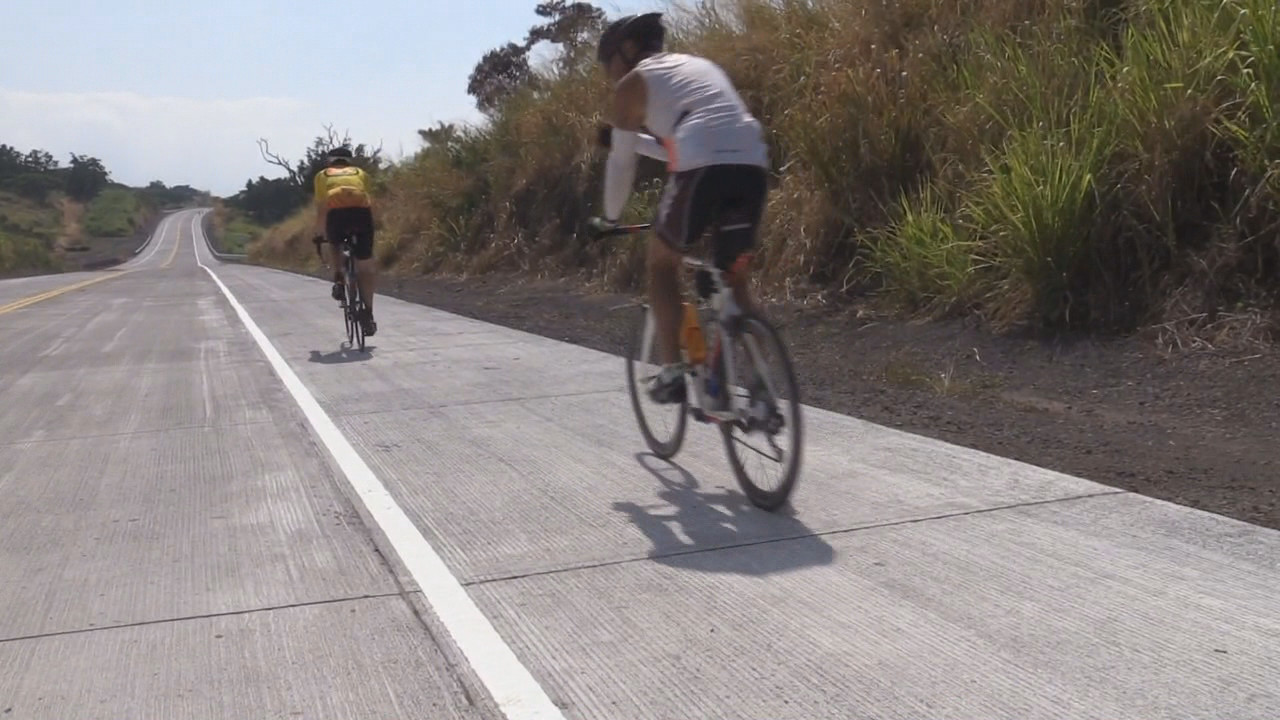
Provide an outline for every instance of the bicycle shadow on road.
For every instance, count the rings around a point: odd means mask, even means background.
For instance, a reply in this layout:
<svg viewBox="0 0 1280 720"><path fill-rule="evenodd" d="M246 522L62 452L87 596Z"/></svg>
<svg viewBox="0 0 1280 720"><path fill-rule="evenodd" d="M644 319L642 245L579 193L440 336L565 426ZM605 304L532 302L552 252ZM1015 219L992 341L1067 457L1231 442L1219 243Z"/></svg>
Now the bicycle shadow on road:
<svg viewBox="0 0 1280 720"><path fill-rule="evenodd" d="M834 548L793 515L789 506L772 513L755 508L739 490L703 491L697 478L680 465L647 453L636 453L640 465L661 481L663 486L657 496L661 503L645 506L629 502L614 503L612 508L625 514L654 543L649 558L664 565L698 571L731 573L760 576L829 564L834 561Z"/></svg>
<svg viewBox="0 0 1280 720"><path fill-rule="evenodd" d="M367 361L372 359L372 352L377 346L367 345L364 351L342 345L337 350L327 353L323 353L318 350L310 350L309 362L324 364L342 364Z"/></svg>

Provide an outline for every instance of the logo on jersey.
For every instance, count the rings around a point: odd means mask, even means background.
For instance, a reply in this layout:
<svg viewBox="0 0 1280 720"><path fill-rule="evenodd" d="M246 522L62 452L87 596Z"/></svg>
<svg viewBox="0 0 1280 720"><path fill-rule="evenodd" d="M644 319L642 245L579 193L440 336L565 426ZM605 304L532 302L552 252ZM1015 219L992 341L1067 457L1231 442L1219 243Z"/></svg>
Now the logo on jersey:
<svg viewBox="0 0 1280 720"><path fill-rule="evenodd" d="M337 209L357 207L369 207L371 203L361 178L361 171L354 167L344 167L340 168L327 168L322 171L329 185L326 191L326 204L329 209Z"/></svg>

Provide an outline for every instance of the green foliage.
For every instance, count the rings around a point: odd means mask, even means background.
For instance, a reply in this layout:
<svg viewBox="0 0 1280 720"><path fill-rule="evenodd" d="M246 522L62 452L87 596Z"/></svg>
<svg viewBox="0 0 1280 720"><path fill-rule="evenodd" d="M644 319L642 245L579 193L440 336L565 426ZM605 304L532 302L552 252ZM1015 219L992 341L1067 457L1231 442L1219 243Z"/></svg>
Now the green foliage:
<svg viewBox="0 0 1280 720"><path fill-rule="evenodd" d="M83 221L84 232L91 237L127 237L133 235L145 220L142 205L136 191L121 187L113 187L102 191L88 205Z"/></svg>
<svg viewBox="0 0 1280 720"><path fill-rule="evenodd" d="M169 187L161 181L155 180L139 191L147 201L156 207L166 209L173 209L208 203L210 199L208 193L195 189L188 185L180 185Z"/></svg>
<svg viewBox="0 0 1280 720"><path fill-rule="evenodd" d="M66 173L60 170L57 161L46 151L34 149L24 153L13 147L6 144L0 144L0 188L37 202L45 199L54 192L66 190Z"/></svg>
<svg viewBox="0 0 1280 720"><path fill-rule="evenodd" d="M82 156L73 153L66 179L66 192L72 198L80 202L89 202L110 183L109 173L98 158Z"/></svg>
<svg viewBox="0 0 1280 720"><path fill-rule="evenodd" d="M249 246L265 232L265 228L255 223L241 211L224 204L218 204L213 213L208 215L208 226L207 230L215 248L224 253L233 254L247 254Z"/></svg>
<svg viewBox="0 0 1280 720"><path fill-rule="evenodd" d="M886 289L898 299L913 308L942 312L973 301L973 288L977 283L977 275L984 266L980 244L969 235L966 228L956 223L947 202L934 188L927 186L917 194L904 194L897 210L898 217L883 228L873 233L869 241L869 249L876 270L884 276Z"/></svg>
<svg viewBox="0 0 1280 720"><path fill-rule="evenodd" d="M46 244L34 237L14 234L0 228L0 274L7 274L14 271L33 272L58 270L57 263Z"/></svg>
<svg viewBox="0 0 1280 720"><path fill-rule="evenodd" d="M60 230L59 213L54 209L16 194L0 192L0 274L8 274L15 271L27 272L57 270L57 264L51 250Z"/></svg>
<svg viewBox="0 0 1280 720"><path fill-rule="evenodd" d="M60 228L58 212L54 209L14 194L0 192L0 230L12 236L21 236L35 238L44 243L51 243L56 237Z"/></svg>
<svg viewBox="0 0 1280 720"><path fill-rule="evenodd" d="M267 178L260 175L257 180L247 181L244 189L227 200L232 206L245 213L261 224L274 224L282 221L305 204L308 196L289 178Z"/></svg>

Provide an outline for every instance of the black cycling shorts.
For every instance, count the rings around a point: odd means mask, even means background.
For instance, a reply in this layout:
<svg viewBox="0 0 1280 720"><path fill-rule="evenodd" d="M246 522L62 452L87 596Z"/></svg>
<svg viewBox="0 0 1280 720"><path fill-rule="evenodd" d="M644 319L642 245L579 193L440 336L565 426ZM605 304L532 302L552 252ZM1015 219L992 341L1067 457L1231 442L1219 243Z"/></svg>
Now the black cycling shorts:
<svg viewBox="0 0 1280 720"><path fill-rule="evenodd" d="M754 247L766 202L768 187L767 171L762 167L751 165L714 165L675 173L670 176L661 199L655 226L658 236L677 252L688 254L712 224L711 253L715 267L727 271L741 255Z"/></svg>
<svg viewBox="0 0 1280 720"><path fill-rule="evenodd" d="M329 243L335 243L347 235L354 235L353 254L357 260L367 260L372 257L374 236L374 223L371 209L366 207L349 207L328 210L326 220L326 238Z"/></svg>

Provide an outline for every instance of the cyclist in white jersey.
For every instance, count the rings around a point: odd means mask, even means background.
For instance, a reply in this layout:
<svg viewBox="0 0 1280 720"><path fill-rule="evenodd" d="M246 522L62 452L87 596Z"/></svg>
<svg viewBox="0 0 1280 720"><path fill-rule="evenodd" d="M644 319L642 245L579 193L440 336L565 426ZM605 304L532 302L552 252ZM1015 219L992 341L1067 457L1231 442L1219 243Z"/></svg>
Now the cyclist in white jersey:
<svg viewBox="0 0 1280 720"><path fill-rule="evenodd" d="M710 227L713 262L728 274L727 280L740 307L752 309L745 273L733 272L755 242L767 195L769 158L762 127L751 114L722 68L702 57L663 51L665 33L659 12L621 18L608 26L599 41L598 60L615 86L610 116L613 125L602 130L600 142L609 148L604 185L604 218L594 218L590 223L598 232L615 226L632 191L638 153L666 162L669 178L662 197L648 251L648 292L657 323L658 343L664 367L649 394L660 403L680 402L685 398L684 369L679 362L680 290L680 260Z"/></svg>

